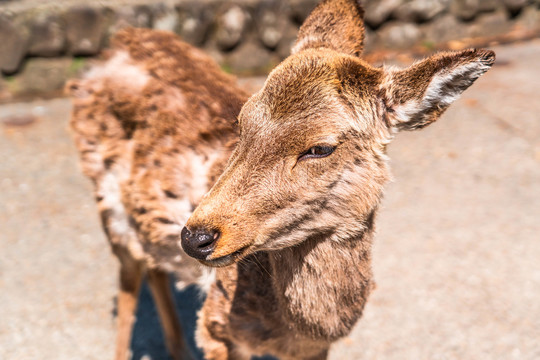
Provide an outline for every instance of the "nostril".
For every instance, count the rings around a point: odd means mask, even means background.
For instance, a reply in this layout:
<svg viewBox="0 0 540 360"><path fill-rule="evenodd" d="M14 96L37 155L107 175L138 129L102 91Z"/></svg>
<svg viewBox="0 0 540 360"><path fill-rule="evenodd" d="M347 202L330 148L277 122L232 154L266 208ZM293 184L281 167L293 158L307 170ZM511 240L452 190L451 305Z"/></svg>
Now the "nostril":
<svg viewBox="0 0 540 360"><path fill-rule="evenodd" d="M182 242L187 241L188 241L191 236L191 233L188 228L184 226L182 230L181 231L181 238Z"/></svg>
<svg viewBox="0 0 540 360"><path fill-rule="evenodd" d="M196 234L197 239L196 244L197 242L197 247L200 249L207 247L213 244L214 240L214 235L209 233L200 233Z"/></svg>
<svg viewBox="0 0 540 360"><path fill-rule="evenodd" d="M182 247L187 254L198 259L204 259L212 253L215 247L216 242L220 237L220 232L216 230L201 229L201 228L190 230L186 227L184 227L181 232L181 243Z"/></svg>

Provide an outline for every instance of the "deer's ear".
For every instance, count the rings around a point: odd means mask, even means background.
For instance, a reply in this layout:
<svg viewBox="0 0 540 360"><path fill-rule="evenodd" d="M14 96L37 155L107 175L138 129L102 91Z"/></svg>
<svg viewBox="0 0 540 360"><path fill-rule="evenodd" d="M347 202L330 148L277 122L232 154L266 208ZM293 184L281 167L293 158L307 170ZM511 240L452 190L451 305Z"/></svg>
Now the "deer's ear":
<svg viewBox="0 0 540 360"><path fill-rule="evenodd" d="M487 50L474 50L455 52L447 52L438 54L419 62L404 70L386 72L382 84L382 95L387 108L388 121L392 127L402 130L412 130L424 127L435 121L473 82L491 67L495 59L495 52Z"/></svg>
<svg viewBox="0 0 540 360"><path fill-rule="evenodd" d="M292 50L293 54L309 48L329 48L350 55L358 56L362 53L364 34L364 25L363 18L364 12L359 0L323 0L312 12L306 20L300 29L297 40Z"/></svg>

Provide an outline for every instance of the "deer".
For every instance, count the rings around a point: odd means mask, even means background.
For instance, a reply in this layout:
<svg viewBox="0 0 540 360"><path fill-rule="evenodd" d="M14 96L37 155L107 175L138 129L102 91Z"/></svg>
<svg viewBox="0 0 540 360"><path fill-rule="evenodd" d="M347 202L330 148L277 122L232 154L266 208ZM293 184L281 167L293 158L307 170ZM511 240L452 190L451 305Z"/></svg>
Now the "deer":
<svg viewBox="0 0 540 360"><path fill-rule="evenodd" d="M74 100L71 128L80 154L83 172L92 180L103 227L120 265L120 291L118 297L118 331L116 359L127 359L138 291L145 276L152 291L165 335L166 346L175 360L193 358L184 342L168 283L169 273L183 284L198 283L207 294L197 319L196 341L207 359L248 359L254 355L270 354L280 359L327 359L331 344L350 333L360 317L374 285L371 267L375 221L385 185L391 177L385 148L400 131L421 129L437 120L447 108L495 62L494 51L477 49L436 53L403 69L373 66L361 59L364 35L363 9L357 0L322 0L302 24L290 55L270 73L261 89L250 97L202 51L182 42L173 33L144 29L127 29L116 34L108 60L66 85Z"/></svg>

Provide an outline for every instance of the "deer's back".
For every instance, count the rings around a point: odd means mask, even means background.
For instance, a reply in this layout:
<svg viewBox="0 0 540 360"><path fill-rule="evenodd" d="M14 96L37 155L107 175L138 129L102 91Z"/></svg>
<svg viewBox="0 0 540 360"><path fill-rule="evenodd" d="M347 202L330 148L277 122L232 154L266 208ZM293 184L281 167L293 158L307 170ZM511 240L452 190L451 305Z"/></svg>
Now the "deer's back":
<svg viewBox="0 0 540 360"><path fill-rule="evenodd" d="M159 266L167 270L181 271L184 279L189 280L189 271L182 266L193 261L183 254L178 245L179 233L194 208L219 175L237 138L235 120L247 95L237 88L233 79L222 72L214 62L200 51L182 42L171 33L142 29L129 29L122 31L115 36L108 60L90 70L83 79L72 83L69 88L74 98L74 106L71 124L84 173L92 179L103 225L117 255L122 256L126 250L131 256L145 261L150 267Z"/></svg>

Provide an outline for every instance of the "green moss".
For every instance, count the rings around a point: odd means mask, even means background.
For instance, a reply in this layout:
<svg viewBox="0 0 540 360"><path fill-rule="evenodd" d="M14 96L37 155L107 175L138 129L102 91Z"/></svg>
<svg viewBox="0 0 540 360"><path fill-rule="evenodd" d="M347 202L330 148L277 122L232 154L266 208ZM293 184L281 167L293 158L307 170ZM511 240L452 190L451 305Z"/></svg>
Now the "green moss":
<svg viewBox="0 0 540 360"><path fill-rule="evenodd" d="M4 81L9 84L12 83L14 83L16 80L15 76L11 75L10 76L6 76L4 77Z"/></svg>
<svg viewBox="0 0 540 360"><path fill-rule="evenodd" d="M233 70L230 64L226 63L224 63L220 65L222 66L221 67L222 71L227 72L225 73L232 74L233 72Z"/></svg>
<svg viewBox="0 0 540 360"><path fill-rule="evenodd" d="M87 61L86 58L82 57L75 57L72 61L70 65L68 70L69 76L74 76L80 73L81 71L85 66Z"/></svg>
<svg viewBox="0 0 540 360"><path fill-rule="evenodd" d="M434 50L436 45L435 42L425 40L427 41L423 41L422 44L423 47L428 50Z"/></svg>
<svg viewBox="0 0 540 360"><path fill-rule="evenodd" d="M19 82L16 76L3 76L3 82L5 86L6 89L11 93L16 93L19 88Z"/></svg>

